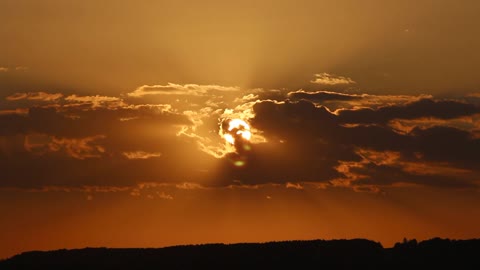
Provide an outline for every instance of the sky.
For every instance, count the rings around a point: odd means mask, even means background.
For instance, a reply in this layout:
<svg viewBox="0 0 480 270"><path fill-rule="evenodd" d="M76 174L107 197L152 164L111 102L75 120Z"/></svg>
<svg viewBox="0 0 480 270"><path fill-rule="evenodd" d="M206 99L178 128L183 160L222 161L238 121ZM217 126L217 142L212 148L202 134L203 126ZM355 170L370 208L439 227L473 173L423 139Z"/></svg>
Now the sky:
<svg viewBox="0 0 480 270"><path fill-rule="evenodd" d="M93 247L158 247L185 244L281 241L279 240L367 238L389 247L406 237L421 240L436 237L459 239L480 237L480 54L480 2L475 0L365 1L348 0L262 1L120 1L0 0L0 259L29 250Z"/></svg>

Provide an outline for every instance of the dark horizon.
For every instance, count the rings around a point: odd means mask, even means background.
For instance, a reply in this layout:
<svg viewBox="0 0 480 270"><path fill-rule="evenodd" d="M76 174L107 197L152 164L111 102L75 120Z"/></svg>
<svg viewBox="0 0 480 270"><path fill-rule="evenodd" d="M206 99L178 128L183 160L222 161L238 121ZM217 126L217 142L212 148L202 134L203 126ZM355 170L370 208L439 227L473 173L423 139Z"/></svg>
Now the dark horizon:
<svg viewBox="0 0 480 270"><path fill-rule="evenodd" d="M253 268L270 267L295 267L296 269L315 266L327 266L344 269L356 269L360 266L372 269L404 269L404 267L430 267L451 266L457 269L471 269L476 266L480 266L476 256L480 247L480 239L456 240L435 238L418 242L414 239L410 240L405 239L391 248L385 248L378 243L365 239L348 239L297 241L282 241L263 243L212 244L190 245L161 248L130 248L126 249L118 248L89 248L69 250L59 250L43 252L35 251L22 253L6 260L0 260L0 268L5 269L26 269L47 267L51 269L79 268L98 269L112 268L119 269L145 269L159 266L180 269L188 269L202 267L228 269L243 269L248 266Z"/></svg>
<svg viewBox="0 0 480 270"><path fill-rule="evenodd" d="M223 246L248 245L250 244L257 245L296 242L311 242L322 241L320 242L354 241L359 240L372 242L378 244L384 249L392 249L398 247L413 245L417 245L422 242L443 241L455 242L460 241L480 241L480 238L462 239L454 239L437 237L426 239L410 239L404 238L395 243L391 246L383 246L381 242L370 239L360 238L340 239L306 239L280 240L260 242L242 242L228 243L214 242L210 243L188 244L153 247L117 247L95 246L89 246L73 248L62 248L51 250L29 250L4 258L0 258L0 261L4 261L23 254L36 253L42 253L55 252L61 250L72 251L79 250L100 249L123 250L134 250L157 249L163 249L183 247L208 246L216 246L218 245Z"/></svg>

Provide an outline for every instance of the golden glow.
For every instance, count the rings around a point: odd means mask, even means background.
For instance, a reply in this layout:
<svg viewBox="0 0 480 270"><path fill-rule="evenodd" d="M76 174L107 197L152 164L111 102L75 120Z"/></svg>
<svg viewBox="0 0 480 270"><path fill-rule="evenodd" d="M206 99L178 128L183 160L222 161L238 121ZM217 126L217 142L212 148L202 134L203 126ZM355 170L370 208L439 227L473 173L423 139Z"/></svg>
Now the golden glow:
<svg viewBox="0 0 480 270"><path fill-rule="evenodd" d="M231 134L225 134L224 137L227 142L233 145L235 141L235 140Z"/></svg>
<svg viewBox="0 0 480 270"><path fill-rule="evenodd" d="M252 134L251 133L249 124L244 121L245 120L239 119L233 119L229 121L228 126L227 132L224 133L223 136L227 142L233 145L235 144L235 140L239 137L247 141L251 139Z"/></svg>

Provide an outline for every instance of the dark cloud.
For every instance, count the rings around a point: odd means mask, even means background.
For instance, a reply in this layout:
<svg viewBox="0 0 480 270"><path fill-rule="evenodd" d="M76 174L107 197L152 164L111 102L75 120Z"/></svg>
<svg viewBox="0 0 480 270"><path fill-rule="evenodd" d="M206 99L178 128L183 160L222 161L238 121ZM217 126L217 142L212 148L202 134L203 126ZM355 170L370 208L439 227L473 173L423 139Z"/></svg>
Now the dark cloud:
<svg viewBox="0 0 480 270"><path fill-rule="evenodd" d="M318 143L302 144L293 142L289 143L283 143L270 143L254 145L252 151L241 156L235 153L228 154L223 162L219 177L227 183L235 182L240 184L253 185L269 183L279 183L284 184L288 182L326 182L342 175L334 169L338 162L338 158L345 158L341 155L350 155L349 151L342 151L342 149L333 149L319 142ZM245 165L239 166L235 166L235 162L239 160L243 160ZM325 158L328 154L331 158Z"/></svg>
<svg viewBox="0 0 480 270"><path fill-rule="evenodd" d="M252 124L264 132L268 137L279 137L286 140L295 140L298 136L313 137L320 135L324 135L328 133L330 129L335 129L338 127L336 121L336 116L332 114L324 107L317 107L312 103L308 101L290 102L279 102L265 101L256 104L253 108L256 115L252 122Z"/></svg>
<svg viewBox="0 0 480 270"><path fill-rule="evenodd" d="M139 106L118 108L114 109L99 108L91 111L89 106L85 107L80 106L78 107L65 107L61 108L39 107L33 107L28 110L28 114L24 115L16 114L10 114L0 115L0 124L2 128L0 131L0 136L35 133L50 134L65 137L84 137L92 135L109 133L117 129L123 129L128 125L132 127L142 124L159 125L187 125L191 123L186 116L170 112L164 110L164 107L152 106ZM124 120L133 120L127 124Z"/></svg>
<svg viewBox="0 0 480 270"><path fill-rule="evenodd" d="M417 101L402 105L386 106L375 109L366 108L355 110L339 110L338 115L340 122L347 123L373 123L384 124L393 119L412 119L424 117L431 117L443 119L451 119L474 114L480 113L480 107L473 104L465 103L457 101L437 101L430 99L424 99Z"/></svg>
<svg viewBox="0 0 480 270"><path fill-rule="evenodd" d="M241 90L237 87L228 87L216 85L209 85L187 84L183 85L171 83L166 84L168 85L144 85L136 89L132 92L128 93L128 96L133 97L142 97L148 95L174 95L178 96L185 95L197 96L205 95L209 92L235 92Z"/></svg>
<svg viewBox="0 0 480 270"><path fill-rule="evenodd" d="M214 158L199 150L194 139L176 136L180 126L193 124L185 115L169 111L169 106L159 105L127 105L113 108L105 107L100 104L96 107L79 105L73 106L66 105L51 107L31 107L26 115L12 114L0 115L0 153L2 177L1 187L20 187L24 188L50 186L114 185L120 186L133 185L139 182L151 181L168 182L182 182L190 180L201 181L207 175L210 164L214 162ZM89 97L81 101L88 103Z"/></svg>
<svg viewBox="0 0 480 270"><path fill-rule="evenodd" d="M361 95L347 94L335 92L325 91L308 92L301 90L297 91L296 91L288 93L288 97L295 100L304 99L314 101L328 101L337 100L342 101L355 100L364 98L365 97Z"/></svg>
<svg viewBox="0 0 480 270"><path fill-rule="evenodd" d="M106 154L96 158L79 159L57 154L49 154L38 156L27 153L16 153L12 155L3 155L0 167L2 171L2 178L1 187L39 188L45 186L64 186L71 187L94 186L133 186L142 182L181 183L192 179L196 182L207 183L211 177L205 170L209 168L205 164L212 161L208 155L200 153L190 153L181 148L177 153L174 149L165 149L165 158L137 159L129 159L123 156ZM194 144L189 146L189 150L196 148ZM194 159L201 159L200 161Z"/></svg>
<svg viewBox="0 0 480 270"><path fill-rule="evenodd" d="M475 114L480 109L475 105L458 101L423 99L415 101L419 97L351 95L323 91L308 93L297 91L285 96L285 91L255 90L233 94L237 91L213 91L193 87L194 91L203 103L194 104L186 101L157 104L130 103L132 97L125 100L119 97L71 95L43 101L42 106L27 98L38 96L17 94L25 102L36 104L20 110L14 109L0 115L0 150L2 178L1 187L24 188L102 186L131 187L145 182L177 184L187 182L203 186L255 185L273 183L298 187L301 182L311 182L328 186L348 186L358 190L375 190L382 186L405 184L460 188L474 188L478 186L480 141L471 130L441 125L447 120ZM247 141L238 137L231 153L226 152L224 142L219 133L221 124L227 119L244 116L251 124L254 139ZM330 101L353 102L368 100L384 106L362 109L345 109L333 112L318 103ZM413 126L410 130L400 132L387 124L394 119L407 119L429 121L427 117L444 120L430 125ZM227 103L215 103L216 98L221 99L217 92L228 93L232 110L228 110ZM184 93L178 94L156 94L174 99L185 97ZM471 129L478 125L473 122Z"/></svg>
<svg viewBox="0 0 480 270"><path fill-rule="evenodd" d="M236 177L248 179L268 179L275 178L293 182L303 180L326 181L349 176L339 170L335 174L332 170L345 162L358 163L361 159L356 150L360 148L373 149L377 151L395 151L400 155L399 162L415 162L419 164L429 164L429 162L439 162L455 168L464 168L473 170L474 174L480 175L478 171L480 146L478 139L473 138L469 132L449 127L434 127L426 129L418 128L407 134L399 134L387 126L365 125L344 126L342 117L331 113L322 106L316 106L309 101L289 102L264 101L256 104L254 108L256 116L252 121L253 126L261 130L268 141L259 152L271 153L271 155L256 153L251 159L255 161L251 173L240 171ZM387 166L377 166L369 171L366 166L361 166L362 170L367 176L361 181L350 183L354 185L380 184L389 185L395 183L414 183L420 185L434 185L446 187L475 187L472 178L463 180L450 176L413 174L402 168L392 167L390 177L386 179L387 173L380 174L381 170L385 171ZM407 112L404 116L397 112L395 117L409 117L431 115L442 117L452 117L473 113L476 108L464 103L448 101L443 102L429 101L421 101L404 107L395 106L385 107L375 112L381 115L378 119L388 119L392 117L391 111ZM410 108L417 109L418 113L409 113ZM448 109L450 114L446 114L438 108ZM285 163L274 163L277 158ZM269 166L260 167L264 162ZM424 113L419 109L424 108ZM358 167L356 173L360 173Z"/></svg>
<svg viewBox="0 0 480 270"><path fill-rule="evenodd" d="M417 174L406 171L402 168L394 166L382 165L378 165L373 163L369 163L364 165L352 168L350 172L362 176L353 183L360 186L364 185L385 186L396 184L407 184L427 186L447 188L477 188L480 186L470 179L462 179L462 178L449 175L427 174Z"/></svg>
<svg viewBox="0 0 480 270"><path fill-rule="evenodd" d="M414 139L415 144L412 144L411 151L417 151L422 153L424 159L436 161L443 161L455 164L460 167L475 169L480 168L480 139L473 137L469 132L450 127L441 127L437 126L432 128L424 129L415 128L409 135Z"/></svg>

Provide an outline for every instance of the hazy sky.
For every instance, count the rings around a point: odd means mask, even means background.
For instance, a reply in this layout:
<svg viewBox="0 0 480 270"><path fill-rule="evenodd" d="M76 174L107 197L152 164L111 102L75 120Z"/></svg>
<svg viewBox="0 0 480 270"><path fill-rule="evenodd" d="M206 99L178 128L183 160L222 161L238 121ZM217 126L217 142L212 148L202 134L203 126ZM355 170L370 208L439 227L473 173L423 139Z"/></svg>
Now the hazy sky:
<svg viewBox="0 0 480 270"><path fill-rule="evenodd" d="M33 249L78 248L88 246L138 247L214 242L244 242L295 239L368 238L389 246L405 237L423 239L436 236L455 238L479 237L480 209L480 2L475 0L359 1L122 1L0 0L0 258ZM242 119L240 126L232 126L231 119Z"/></svg>

